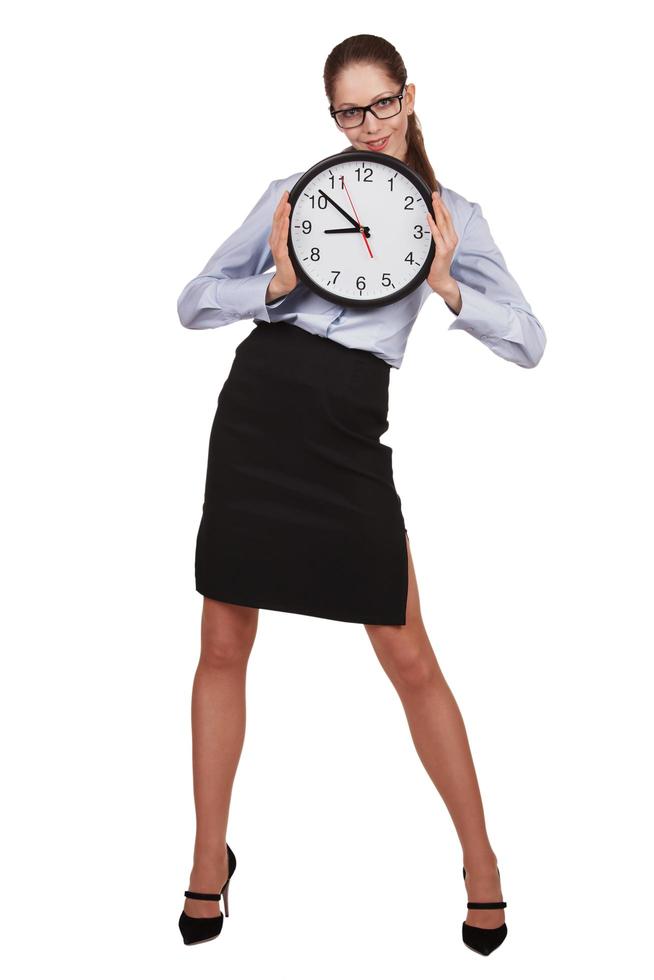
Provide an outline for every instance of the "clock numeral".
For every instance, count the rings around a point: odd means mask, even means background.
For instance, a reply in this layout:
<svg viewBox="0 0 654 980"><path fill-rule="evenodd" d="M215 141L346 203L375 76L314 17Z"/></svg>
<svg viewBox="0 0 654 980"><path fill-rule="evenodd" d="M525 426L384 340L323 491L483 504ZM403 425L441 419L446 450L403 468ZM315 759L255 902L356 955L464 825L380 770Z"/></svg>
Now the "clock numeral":
<svg viewBox="0 0 654 980"><path fill-rule="evenodd" d="M336 181L339 181L341 191L344 187L344 176L340 175L336 177L331 173L329 178L332 190L334 190L336 185Z"/></svg>
<svg viewBox="0 0 654 980"><path fill-rule="evenodd" d="M382 276L382 286L387 287L392 285L392 282L389 273L383 273Z"/></svg>
<svg viewBox="0 0 654 980"><path fill-rule="evenodd" d="M357 288L359 289L361 294L365 290L366 284L365 277L362 275L357 278L356 283Z"/></svg>
<svg viewBox="0 0 654 980"><path fill-rule="evenodd" d="M320 258L320 252L319 247L311 247L310 257L312 261L318 261Z"/></svg>
<svg viewBox="0 0 654 980"><path fill-rule="evenodd" d="M328 203L327 198L321 193L318 198L318 208L323 209L327 207ZM307 195L311 203L311 207L314 208L315 206L315 195Z"/></svg>
<svg viewBox="0 0 654 980"><path fill-rule="evenodd" d="M372 182L372 176L373 172L372 167L364 167L363 172L367 174L363 179L364 182ZM355 171L357 175L357 180L361 182L362 180L361 175L362 171L362 167L356 167Z"/></svg>
<svg viewBox="0 0 654 980"><path fill-rule="evenodd" d="M409 252L405 258L404 261L409 263L410 264L415 264L419 265L420 263L415 260L414 261L413 253Z"/></svg>
<svg viewBox="0 0 654 980"><path fill-rule="evenodd" d="M405 198L405 202L411 202L409 203L405 203L405 210L413 210L414 197L410 196L411 195L406 195Z"/></svg>
<svg viewBox="0 0 654 980"><path fill-rule="evenodd" d="M305 219L302 223L302 230L304 234L310 234L312 227L311 220Z"/></svg>
<svg viewBox="0 0 654 980"><path fill-rule="evenodd" d="M424 235L424 229L422 225L415 225L414 228L414 238L421 239Z"/></svg>
<svg viewBox="0 0 654 980"><path fill-rule="evenodd" d="M394 189L394 185L393 183L397 174L394 174L392 177L388 178L388 183L391 185L390 190L393 191Z"/></svg>
<svg viewBox="0 0 654 980"><path fill-rule="evenodd" d="M335 284L337 279L340 274L340 270L330 270L332 274L335 277L327 284L331 285Z"/></svg>

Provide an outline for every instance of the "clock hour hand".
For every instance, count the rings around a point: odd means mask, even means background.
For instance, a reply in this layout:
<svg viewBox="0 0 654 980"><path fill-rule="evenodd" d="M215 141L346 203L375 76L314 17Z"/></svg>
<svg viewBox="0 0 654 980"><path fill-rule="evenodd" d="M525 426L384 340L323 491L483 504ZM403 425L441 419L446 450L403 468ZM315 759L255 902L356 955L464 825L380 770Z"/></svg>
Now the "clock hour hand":
<svg viewBox="0 0 654 980"><path fill-rule="evenodd" d="M370 231L369 226L358 226L350 228L346 228L324 229L324 233L328 234L345 233L349 233L356 234L362 231L365 233L366 237L370 237Z"/></svg>
<svg viewBox="0 0 654 980"><path fill-rule="evenodd" d="M360 231L360 226L356 220L350 215L338 204L327 194L323 190L319 190L319 193L323 195L350 223L354 225L357 231Z"/></svg>

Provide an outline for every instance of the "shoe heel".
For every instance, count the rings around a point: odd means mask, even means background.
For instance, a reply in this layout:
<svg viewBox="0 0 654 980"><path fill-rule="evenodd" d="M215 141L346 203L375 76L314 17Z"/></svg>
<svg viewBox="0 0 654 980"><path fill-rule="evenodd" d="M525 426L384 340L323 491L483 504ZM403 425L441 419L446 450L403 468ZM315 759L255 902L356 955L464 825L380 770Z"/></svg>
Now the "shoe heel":
<svg viewBox="0 0 654 980"><path fill-rule="evenodd" d="M227 918L229 915L229 904L228 900L229 884L229 878L223 889L222 894L224 906L224 913Z"/></svg>

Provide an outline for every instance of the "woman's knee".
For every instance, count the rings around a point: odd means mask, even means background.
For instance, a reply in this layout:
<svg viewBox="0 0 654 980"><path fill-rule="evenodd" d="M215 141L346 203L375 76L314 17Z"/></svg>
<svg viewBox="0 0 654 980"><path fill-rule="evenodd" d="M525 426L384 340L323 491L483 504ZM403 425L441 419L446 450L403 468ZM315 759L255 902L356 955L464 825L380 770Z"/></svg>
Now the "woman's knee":
<svg viewBox="0 0 654 980"><path fill-rule="evenodd" d="M203 608L201 628L201 650L200 659L205 665L221 668L243 665L247 662L255 640L258 622L258 609L221 602L205 597Z"/></svg>
<svg viewBox="0 0 654 980"><path fill-rule="evenodd" d="M394 627L369 627L367 631L376 654L383 668L394 683L405 688L418 689L430 683L440 672L433 649L425 636L419 637L414 635L411 639L403 634L401 638L390 632Z"/></svg>

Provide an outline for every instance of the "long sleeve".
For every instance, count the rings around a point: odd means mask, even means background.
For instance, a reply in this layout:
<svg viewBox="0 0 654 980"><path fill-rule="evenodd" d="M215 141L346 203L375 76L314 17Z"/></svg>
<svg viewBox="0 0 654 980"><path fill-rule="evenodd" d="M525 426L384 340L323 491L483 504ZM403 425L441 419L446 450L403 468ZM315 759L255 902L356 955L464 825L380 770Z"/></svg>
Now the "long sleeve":
<svg viewBox="0 0 654 980"><path fill-rule="evenodd" d="M264 271L275 264L268 242L272 227L272 218L282 192L283 180L273 180L239 227L216 250L199 275L186 284L177 301L178 316L183 326L193 329L214 328L241 320L255 317L270 322L268 311L283 303L284 296L269 304L265 302L266 290L275 273Z"/></svg>
<svg viewBox="0 0 654 980"><path fill-rule="evenodd" d="M448 329L462 329L478 339L496 354L523 367L535 367L542 357L546 344L545 332L515 280L509 272L502 254L494 241L479 204L472 202L472 211L465 227L460 245L451 266L451 275L457 281L461 294L462 308Z"/></svg>

